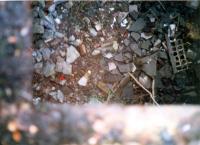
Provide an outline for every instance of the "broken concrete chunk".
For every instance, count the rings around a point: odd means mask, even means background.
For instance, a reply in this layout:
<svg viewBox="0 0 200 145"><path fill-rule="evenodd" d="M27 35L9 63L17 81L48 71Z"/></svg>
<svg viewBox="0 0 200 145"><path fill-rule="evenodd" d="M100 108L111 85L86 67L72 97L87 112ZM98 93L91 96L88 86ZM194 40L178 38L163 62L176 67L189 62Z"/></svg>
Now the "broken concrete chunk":
<svg viewBox="0 0 200 145"><path fill-rule="evenodd" d="M97 31L93 28L89 28L90 35L93 37L97 36Z"/></svg>
<svg viewBox="0 0 200 145"><path fill-rule="evenodd" d="M109 59L113 57L113 54L111 53L107 53L103 55L104 57Z"/></svg>
<svg viewBox="0 0 200 145"><path fill-rule="evenodd" d="M44 65L43 69L43 73L45 77L47 77L51 76L55 74L55 69L54 71L55 67L55 64L53 63L51 63L47 61Z"/></svg>
<svg viewBox="0 0 200 145"><path fill-rule="evenodd" d="M117 68L114 62L110 62L109 61L108 66L109 71L115 70Z"/></svg>
<svg viewBox="0 0 200 145"><path fill-rule="evenodd" d="M78 82L79 85L82 86L86 86L89 79L90 74L91 76L91 71L89 70L83 75L85 76L82 76Z"/></svg>
<svg viewBox="0 0 200 145"><path fill-rule="evenodd" d="M138 41L140 38L140 34L139 34L135 32L131 32L131 37L136 41Z"/></svg>
<svg viewBox="0 0 200 145"><path fill-rule="evenodd" d="M139 56L142 56L142 50L139 48L137 43L131 43L130 46L131 50L136 54Z"/></svg>
<svg viewBox="0 0 200 145"><path fill-rule="evenodd" d="M129 31L139 32L139 31L143 30L143 29L146 25L146 23L144 19L142 18L137 19L135 22L133 22L129 29Z"/></svg>
<svg viewBox="0 0 200 145"><path fill-rule="evenodd" d="M79 56L80 58L80 54L79 53L74 46L71 46L67 48L67 53L66 62L69 63L73 63Z"/></svg>

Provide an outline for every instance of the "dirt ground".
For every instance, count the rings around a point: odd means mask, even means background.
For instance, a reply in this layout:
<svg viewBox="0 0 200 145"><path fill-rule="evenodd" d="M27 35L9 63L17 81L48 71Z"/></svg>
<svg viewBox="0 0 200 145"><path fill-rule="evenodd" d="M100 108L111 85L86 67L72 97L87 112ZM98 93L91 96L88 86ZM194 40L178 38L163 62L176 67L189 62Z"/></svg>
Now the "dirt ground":
<svg viewBox="0 0 200 145"><path fill-rule="evenodd" d="M193 94L194 99L197 95L194 80L196 78L193 70L186 71L176 74L172 72L172 65L169 58L165 53L165 47L167 44L164 32L160 32L155 26L154 22L147 22L146 15L153 21L153 17L149 16L147 9L153 7L153 3L146 3L134 2L132 7L134 14L130 13L130 3L126 2L72 2L56 3L55 10L48 10L54 2L37 3L33 3L33 11L38 8L46 15L52 15L56 23L54 31L61 33L57 37L53 37L48 43L42 36L47 29L44 25L44 32L38 32L33 35L33 52L47 47L51 52L50 56L45 60L43 55L43 66L47 61L54 65L60 59L66 59L69 46L74 46L80 55L69 65L72 65L72 71L69 75L61 72L54 71L51 76L45 76L42 70L39 74L36 70L33 76L33 94L36 99L43 101L47 100L51 102L64 102L72 104L99 103L106 102L128 104L142 104L154 102L149 95L148 91L154 94L158 103L186 103L188 99L184 99L182 92L188 85L192 89L188 91ZM144 65L149 63L149 59L152 59L156 52L156 64L152 64L152 68L156 68L157 74L164 65L164 74L160 72L161 76L162 85L153 86L152 83L156 80L158 75L153 76L149 73L153 70L143 70ZM131 36L135 33L129 31L131 24L141 18L145 18L146 27L140 32L138 32L140 39L136 40L137 35ZM153 35L152 34L156 36L151 37L150 45L154 48L157 38L162 42L158 47L159 51L164 52L162 57L155 51L149 48L145 48L150 39L146 37ZM160 9L166 13L165 7L173 4L163 3L167 5L155 3L155 7ZM135 74L136 78L147 90L146 91L128 75L130 72ZM87 81L86 85L80 85L79 81L82 77L86 77ZM185 39L186 28L182 34L184 26L180 27L181 33L179 37ZM142 53L141 55L134 51L137 44ZM182 88L178 81L187 77L186 81L181 82L185 85ZM162 23L162 15L155 18L157 22ZM42 17L39 10L39 16L34 16L33 22ZM178 11L178 14L183 15L176 7L174 7L174 12ZM61 92L60 97L56 93L57 89ZM194 74L189 78L187 74ZM34 64L38 62L33 58ZM142 31L146 36L142 37ZM179 5L186 6L183 3ZM57 14L53 15L56 10ZM149 55L151 58L146 59ZM142 23L138 25L144 25Z"/></svg>

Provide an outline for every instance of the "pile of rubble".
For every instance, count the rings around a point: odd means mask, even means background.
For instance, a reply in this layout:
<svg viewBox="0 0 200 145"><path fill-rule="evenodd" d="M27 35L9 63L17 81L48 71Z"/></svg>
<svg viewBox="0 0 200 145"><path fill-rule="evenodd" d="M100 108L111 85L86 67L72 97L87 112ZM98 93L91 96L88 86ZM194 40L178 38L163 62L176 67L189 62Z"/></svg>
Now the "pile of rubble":
<svg viewBox="0 0 200 145"><path fill-rule="evenodd" d="M185 87L193 87L192 81L183 78L188 78L186 71L189 69L197 54L190 48L188 48L186 37L187 33L186 23L186 19L190 17L195 8L190 8L186 3L176 3L180 6L175 6L173 2L151 2L147 3L143 2L122 2L118 3L112 2L74 2L76 5L71 2L53 1L55 2L41 2L33 3L33 29L34 45L33 58L35 70L33 85L35 101L48 96L50 100L72 103L73 102L81 103L92 102L99 103L107 100L107 102L116 102L126 104L151 102L158 103L177 103L177 97ZM74 12L80 8L80 12ZM86 12L82 13L81 8ZM71 102L70 100L76 100Z"/></svg>

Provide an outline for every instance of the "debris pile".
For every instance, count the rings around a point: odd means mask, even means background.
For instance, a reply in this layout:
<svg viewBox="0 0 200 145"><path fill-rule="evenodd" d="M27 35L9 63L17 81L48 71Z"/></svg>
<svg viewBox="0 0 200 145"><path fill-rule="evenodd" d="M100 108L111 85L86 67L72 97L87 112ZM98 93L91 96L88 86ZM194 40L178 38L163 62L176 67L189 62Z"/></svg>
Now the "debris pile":
<svg viewBox="0 0 200 145"><path fill-rule="evenodd" d="M187 36L188 30L186 26L187 21L196 9L188 7L188 3L182 2L129 2L88 2L65 2L61 1L49 2L45 2L39 1L32 4L34 44L33 56L35 69L33 84L34 94L36 98L48 99L52 101L72 103L111 102L127 104L139 103L142 104L152 102L155 104L162 103L177 103L185 87L194 86L191 81L183 78L189 78L187 72L191 70L191 65L194 60L193 56L197 54L186 44L188 43Z"/></svg>

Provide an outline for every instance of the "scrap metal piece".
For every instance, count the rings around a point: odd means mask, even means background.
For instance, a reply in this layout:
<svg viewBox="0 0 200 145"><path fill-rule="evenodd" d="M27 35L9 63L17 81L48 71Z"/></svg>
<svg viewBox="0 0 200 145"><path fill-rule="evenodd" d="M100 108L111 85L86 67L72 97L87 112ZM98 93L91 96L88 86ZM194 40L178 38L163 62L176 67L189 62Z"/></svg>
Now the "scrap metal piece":
<svg viewBox="0 0 200 145"><path fill-rule="evenodd" d="M191 62L187 60L186 54L184 46L183 41L182 39L171 39L166 35L165 35L167 43L168 52L171 63L173 70L174 73L176 73L189 69L189 64L191 64Z"/></svg>

